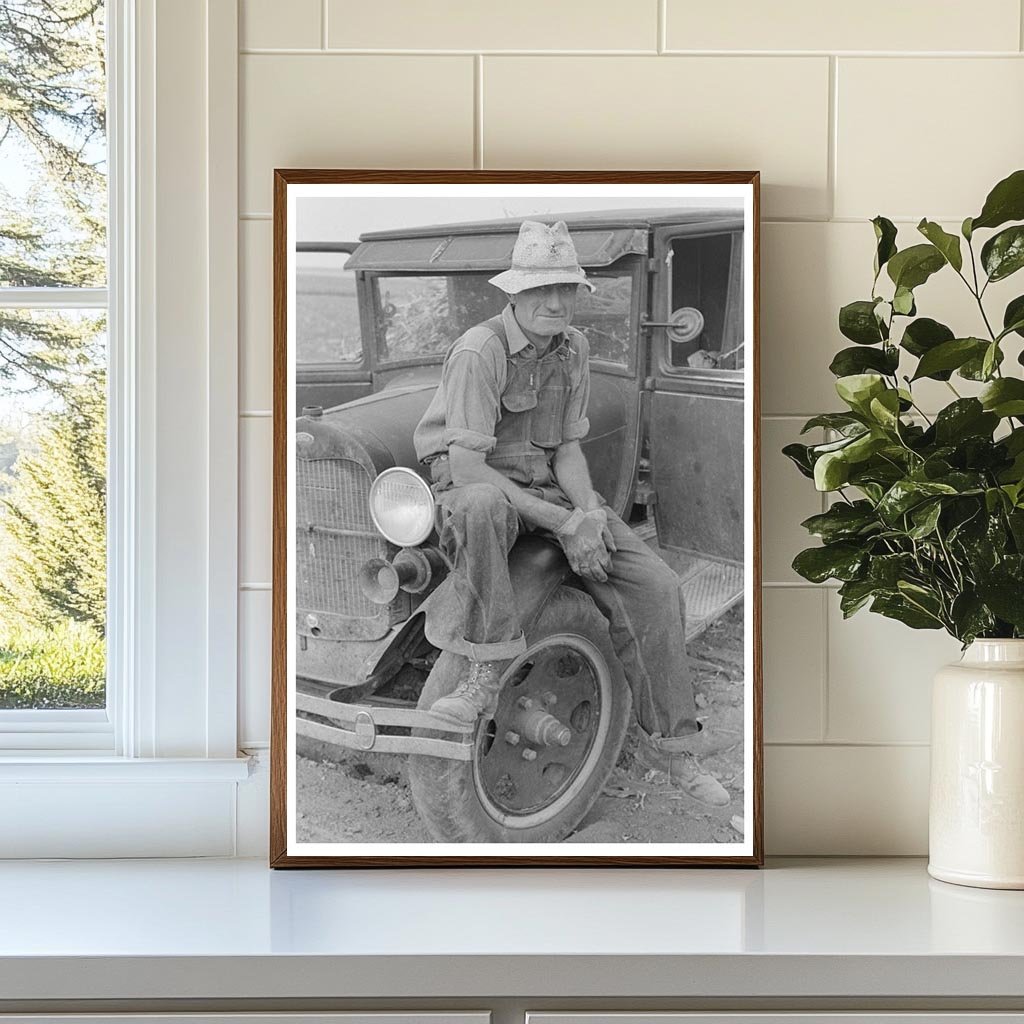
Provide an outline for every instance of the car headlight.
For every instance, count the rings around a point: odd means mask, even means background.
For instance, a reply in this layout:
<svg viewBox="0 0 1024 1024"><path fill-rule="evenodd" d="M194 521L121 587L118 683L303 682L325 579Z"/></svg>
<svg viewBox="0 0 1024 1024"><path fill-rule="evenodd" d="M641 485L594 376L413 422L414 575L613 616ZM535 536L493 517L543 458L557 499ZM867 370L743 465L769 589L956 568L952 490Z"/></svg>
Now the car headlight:
<svg viewBox="0 0 1024 1024"><path fill-rule="evenodd" d="M371 485L369 496L369 510L375 526L388 541L401 547L412 547L424 542L434 528L434 498L428 486L419 475L410 469L402 467L394 467L379 474Z"/></svg>

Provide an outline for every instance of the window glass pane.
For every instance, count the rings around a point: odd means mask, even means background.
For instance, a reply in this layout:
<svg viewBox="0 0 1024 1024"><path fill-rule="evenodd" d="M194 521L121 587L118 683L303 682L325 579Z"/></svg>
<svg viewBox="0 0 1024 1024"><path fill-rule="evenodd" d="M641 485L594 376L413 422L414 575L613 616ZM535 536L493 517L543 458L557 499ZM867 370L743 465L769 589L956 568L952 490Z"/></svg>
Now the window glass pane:
<svg viewBox="0 0 1024 1024"><path fill-rule="evenodd" d="M742 251L741 235L723 234L706 237L677 239L672 244L672 270L669 320L678 320L679 326L668 330L672 366L693 369L738 370L743 368L742 304L738 301L742 291L739 276L740 263L734 256Z"/></svg>
<svg viewBox="0 0 1024 1024"><path fill-rule="evenodd" d="M105 282L106 210L106 180L104 6L100 0L4 0L0 5L0 278L0 286L25 287L99 286Z"/></svg>
<svg viewBox="0 0 1024 1024"><path fill-rule="evenodd" d="M347 362L360 363L363 357L355 277L354 273L343 269L349 253L297 253L296 258L296 343L297 363L306 364Z"/></svg>
<svg viewBox="0 0 1024 1024"><path fill-rule="evenodd" d="M487 280L493 273L441 276L389 276L376 278L377 352L378 363L418 357L443 354L452 342L470 327L500 312L506 301L505 296Z"/></svg>
<svg viewBox="0 0 1024 1024"><path fill-rule="evenodd" d="M0 309L0 498L0 708L103 707L105 702L106 556L106 396L104 315L95 311L60 312Z"/></svg>
<svg viewBox="0 0 1024 1024"><path fill-rule="evenodd" d="M572 325L585 334L589 341L590 357L628 366L630 346L630 325L633 279L629 274L602 274L593 271L588 273L588 278L595 287L594 293L583 287L578 290L577 306Z"/></svg>

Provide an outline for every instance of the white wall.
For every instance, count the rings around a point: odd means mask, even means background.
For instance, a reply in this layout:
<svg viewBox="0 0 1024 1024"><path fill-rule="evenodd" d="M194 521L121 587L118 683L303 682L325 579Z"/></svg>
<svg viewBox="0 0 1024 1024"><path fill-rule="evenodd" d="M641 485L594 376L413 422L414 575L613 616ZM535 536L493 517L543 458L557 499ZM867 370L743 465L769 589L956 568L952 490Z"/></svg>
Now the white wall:
<svg viewBox="0 0 1024 1024"><path fill-rule="evenodd" d="M1020 1L863 0L854 6L803 0L761 4L747 0L519 0L513 5L477 0L241 0L240 108L241 248L241 746L266 746L269 709L271 374L271 177L274 166L761 169L763 182L762 297L766 831L768 853L926 853L928 689L933 670L959 653L957 643L939 634L914 632L872 615L842 622L833 592L803 584L788 565L805 538L797 523L821 508L820 498L777 454L809 414L836 406L826 365L841 342L834 324L839 305L869 294L873 234L867 219L880 212L897 221L905 238L922 216L954 222L977 212L989 185L1024 162L1024 84ZM943 274L918 292L921 311L974 329L967 304Z"/></svg>

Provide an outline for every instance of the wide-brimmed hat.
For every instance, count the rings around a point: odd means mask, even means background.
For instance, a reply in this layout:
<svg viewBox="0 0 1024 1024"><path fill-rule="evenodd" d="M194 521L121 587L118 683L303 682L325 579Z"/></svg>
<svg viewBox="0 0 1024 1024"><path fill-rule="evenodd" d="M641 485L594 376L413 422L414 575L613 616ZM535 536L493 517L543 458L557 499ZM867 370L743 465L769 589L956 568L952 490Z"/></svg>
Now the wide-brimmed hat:
<svg viewBox="0 0 1024 1024"><path fill-rule="evenodd" d="M580 267L576 250L564 221L550 225L535 221L523 221L513 250L510 268L488 281L508 294L516 294L527 289L562 283L584 284L593 292L595 287L587 279L584 270Z"/></svg>

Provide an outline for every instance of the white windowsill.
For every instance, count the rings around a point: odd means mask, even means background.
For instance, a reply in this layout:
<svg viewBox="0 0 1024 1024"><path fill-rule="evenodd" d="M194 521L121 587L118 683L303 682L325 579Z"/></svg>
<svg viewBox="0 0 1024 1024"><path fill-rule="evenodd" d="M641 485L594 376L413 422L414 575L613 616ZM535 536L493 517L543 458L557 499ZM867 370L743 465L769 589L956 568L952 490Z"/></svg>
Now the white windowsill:
<svg viewBox="0 0 1024 1024"><path fill-rule="evenodd" d="M243 756L234 758L130 758L107 755L90 755L82 751L33 753L0 755L0 783L47 782L91 783L96 782L235 782L245 780L250 774L251 758Z"/></svg>

